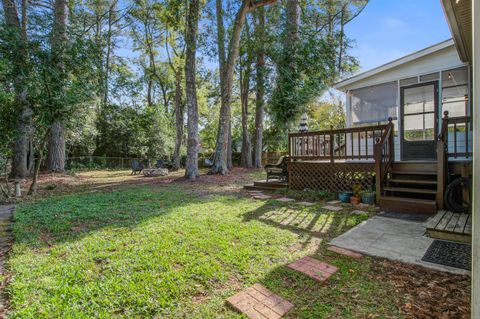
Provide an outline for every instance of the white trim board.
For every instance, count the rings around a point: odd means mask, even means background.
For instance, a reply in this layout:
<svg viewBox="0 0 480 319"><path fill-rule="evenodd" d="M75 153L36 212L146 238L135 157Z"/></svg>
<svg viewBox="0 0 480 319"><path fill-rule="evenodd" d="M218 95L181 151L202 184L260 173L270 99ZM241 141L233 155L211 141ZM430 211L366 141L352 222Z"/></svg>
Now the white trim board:
<svg viewBox="0 0 480 319"><path fill-rule="evenodd" d="M434 55L436 53L440 53L440 51L451 48L456 57L450 58L452 64L462 65L455 47L453 39L450 39L434 45L408 55L401 58L354 76L339 82L335 86L336 90L345 91L352 88L378 84L389 80L384 79L377 81L373 78L383 72L390 71L396 68L400 68L408 63L422 58L426 58L430 55ZM420 75L420 73L425 74L431 71L434 72L438 67L438 66L430 70L425 70L426 73L420 71L415 74L406 74L390 79L392 81L413 76ZM361 84L362 81L370 83ZM368 79L370 81L363 81Z"/></svg>

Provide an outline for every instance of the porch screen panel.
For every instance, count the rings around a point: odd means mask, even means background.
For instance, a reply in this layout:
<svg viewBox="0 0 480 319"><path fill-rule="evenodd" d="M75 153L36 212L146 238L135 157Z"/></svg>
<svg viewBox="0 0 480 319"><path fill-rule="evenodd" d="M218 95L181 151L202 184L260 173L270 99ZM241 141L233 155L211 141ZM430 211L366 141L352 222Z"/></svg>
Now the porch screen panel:
<svg viewBox="0 0 480 319"><path fill-rule="evenodd" d="M352 90L350 92L352 120L352 124L357 124L381 122L387 121L389 117L396 119L397 117L397 104L398 86L396 81L373 86Z"/></svg>

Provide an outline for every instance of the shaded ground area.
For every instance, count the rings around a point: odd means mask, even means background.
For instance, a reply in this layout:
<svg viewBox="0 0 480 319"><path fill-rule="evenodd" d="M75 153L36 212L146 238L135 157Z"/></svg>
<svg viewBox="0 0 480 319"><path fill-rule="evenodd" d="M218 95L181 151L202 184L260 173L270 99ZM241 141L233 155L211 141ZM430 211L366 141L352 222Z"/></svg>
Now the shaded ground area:
<svg viewBox="0 0 480 319"><path fill-rule="evenodd" d="M61 175L63 186L47 186L56 181L56 176L41 179L41 190L46 198L27 201L18 205L15 218L14 233L15 244L8 265L14 277L8 288L13 318L56 318L60 317L99 318L243 318L225 304L225 299L256 282L293 303L295 307L286 318L468 318L469 278L425 270L417 266L409 266L367 257L355 260L326 250L328 241L375 214L373 210L363 214L352 213L353 207L347 206L337 212L322 209L323 201L307 207L294 202L282 203L275 200L254 200L240 187L259 176L259 172L236 169L228 176L202 176L199 182L191 183L181 178L182 171L172 176L152 179L130 176L128 172L84 172L75 177ZM288 263L309 255L340 269L324 285L287 267Z"/></svg>

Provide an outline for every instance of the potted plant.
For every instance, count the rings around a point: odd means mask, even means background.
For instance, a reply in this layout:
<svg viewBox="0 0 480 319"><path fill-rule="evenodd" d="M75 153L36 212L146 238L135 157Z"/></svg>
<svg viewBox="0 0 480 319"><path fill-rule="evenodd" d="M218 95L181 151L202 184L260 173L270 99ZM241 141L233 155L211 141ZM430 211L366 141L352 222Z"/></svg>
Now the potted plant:
<svg viewBox="0 0 480 319"><path fill-rule="evenodd" d="M350 197L350 203L354 205L356 205L360 204L361 198L360 199L360 194L362 187L362 186L359 182L355 182L352 186L353 196Z"/></svg>
<svg viewBox="0 0 480 319"><path fill-rule="evenodd" d="M353 192L349 191L341 191L338 193L338 197L340 201L344 203L348 203L350 202L350 198L353 194Z"/></svg>
<svg viewBox="0 0 480 319"><path fill-rule="evenodd" d="M367 191L361 192L361 198L362 202L366 204L373 205L375 204L376 196L376 195L375 191L371 190Z"/></svg>
<svg viewBox="0 0 480 319"><path fill-rule="evenodd" d="M362 199L358 196L354 196L356 195L350 197L350 202L351 204L356 205L360 204L361 200Z"/></svg>

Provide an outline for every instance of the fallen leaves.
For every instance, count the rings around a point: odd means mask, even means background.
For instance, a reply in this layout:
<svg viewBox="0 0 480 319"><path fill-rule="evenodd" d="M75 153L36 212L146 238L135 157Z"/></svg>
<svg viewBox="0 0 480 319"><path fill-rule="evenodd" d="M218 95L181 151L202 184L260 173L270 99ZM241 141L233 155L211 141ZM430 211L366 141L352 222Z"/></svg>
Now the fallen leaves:
<svg viewBox="0 0 480 319"><path fill-rule="evenodd" d="M372 270L372 276L378 280L390 282L395 288L399 296L403 296L403 298L398 298L398 306L405 314L408 318L429 319L457 319L470 318L470 277L431 270L418 266L405 264L386 260L382 260L374 263Z"/></svg>

